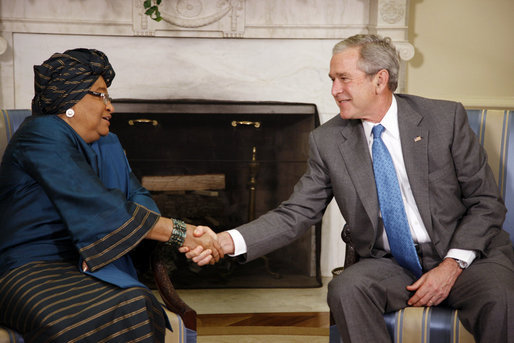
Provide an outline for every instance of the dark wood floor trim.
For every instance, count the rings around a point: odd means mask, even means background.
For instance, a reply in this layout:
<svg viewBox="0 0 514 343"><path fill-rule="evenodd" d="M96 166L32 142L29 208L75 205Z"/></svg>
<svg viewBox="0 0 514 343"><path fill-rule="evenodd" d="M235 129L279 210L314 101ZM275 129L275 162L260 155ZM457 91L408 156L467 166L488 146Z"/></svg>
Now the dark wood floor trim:
<svg viewBox="0 0 514 343"><path fill-rule="evenodd" d="M226 314L198 314L198 335L231 335L252 334L291 335L298 335L329 336L329 312L302 312L292 313L288 312L286 313L248 313Z"/></svg>
<svg viewBox="0 0 514 343"><path fill-rule="evenodd" d="M238 327L218 327L198 328L197 336L215 336L238 335L276 335L299 336L329 336L329 328L312 328L290 327L249 326L240 326Z"/></svg>

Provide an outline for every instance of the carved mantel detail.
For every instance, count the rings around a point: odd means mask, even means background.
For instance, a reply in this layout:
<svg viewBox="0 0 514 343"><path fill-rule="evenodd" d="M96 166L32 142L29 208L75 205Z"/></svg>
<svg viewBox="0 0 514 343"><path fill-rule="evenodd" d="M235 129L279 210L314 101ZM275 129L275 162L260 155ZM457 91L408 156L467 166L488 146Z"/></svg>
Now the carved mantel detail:
<svg viewBox="0 0 514 343"><path fill-rule="evenodd" d="M203 16L202 15L204 11L203 4L200 0L178 0L175 5L175 13L169 12L162 10L161 15L165 21L173 25L183 28L197 28L209 25L220 20L233 9L229 1L221 1L217 3L217 12Z"/></svg>
<svg viewBox="0 0 514 343"><path fill-rule="evenodd" d="M399 3L396 1L387 1L380 4L379 9L380 15L382 20L386 23L391 24L395 24L400 23L404 20L405 16L405 3Z"/></svg>
<svg viewBox="0 0 514 343"><path fill-rule="evenodd" d="M214 1L210 0L164 0L160 7L161 16L166 23L173 25L172 30L187 31L193 30L198 32L213 31L221 32L222 36L230 38L241 38L244 34L245 0L218 0ZM138 35L154 35L157 28L157 24L144 14L145 10L143 4L144 0L134 0L134 32ZM136 20L137 16L141 20Z"/></svg>
<svg viewBox="0 0 514 343"><path fill-rule="evenodd" d="M395 45L398 52L401 60L406 61L408 61L414 57L415 51L414 46L411 44L407 42L396 42Z"/></svg>
<svg viewBox="0 0 514 343"><path fill-rule="evenodd" d="M0 37L0 55L4 54L7 49L8 45L7 40L2 37Z"/></svg>
<svg viewBox="0 0 514 343"><path fill-rule="evenodd" d="M402 61L408 61L414 57L415 49L413 45L408 42L408 28L407 17L409 0L371 0L369 10L369 19L368 32L378 34L384 37L390 37L396 47Z"/></svg>

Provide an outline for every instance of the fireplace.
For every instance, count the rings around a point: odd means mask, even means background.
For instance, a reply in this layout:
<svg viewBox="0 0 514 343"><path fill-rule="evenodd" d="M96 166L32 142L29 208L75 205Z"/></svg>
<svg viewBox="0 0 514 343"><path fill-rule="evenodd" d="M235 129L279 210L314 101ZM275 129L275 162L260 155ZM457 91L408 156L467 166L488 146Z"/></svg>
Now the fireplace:
<svg viewBox="0 0 514 343"><path fill-rule="evenodd" d="M314 104L269 102L240 102L197 100L127 100L114 100L116 112L111 121L111 131L117 134L125 150L131 167L144 186L148 188L164 216L181 219L192 224L209 226L216 232L234 228L255 218L274 208L289 197L295 184L305 171L308 154L308 133L319 124L317 109ZM321 224L314 226L302 237L284 249L246 264L240 264L233 258L228 257L218 264L199 268L169 247L160 247L168 262L170 275L176 288L279 287L315 287L321 285L320 266ZM134 253L147 256L154 244L146 242ZM136 266L144 281L148 266L143 264Z"/></svg>

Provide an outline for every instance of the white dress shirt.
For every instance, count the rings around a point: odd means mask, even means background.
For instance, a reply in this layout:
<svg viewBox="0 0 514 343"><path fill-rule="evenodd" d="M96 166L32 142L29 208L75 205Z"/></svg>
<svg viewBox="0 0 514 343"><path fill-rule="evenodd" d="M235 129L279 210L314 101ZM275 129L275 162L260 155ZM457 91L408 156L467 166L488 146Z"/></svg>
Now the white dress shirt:
<svg viewBox="0 0 514 343"><path fill-rule="evenodd" d="M398 179L411 234L415 243L423 243L430 242L431 240L422 220L413 195L408 178L403 158L398 122L398 116L397 105L395 97L393 95L391 106L380 123L384 126L385 130L382 134L382 139L391 155ZM476 257L476 253L473 251L458 249L450 249L445 257L457 259L465 262L469 266ZM232 257L246 253L247 247L243 237L237 230L233 229L228 231L234 241L235 251ZM363 120L362 123L367 140L370 153L371 154L373 140L372 129L377 123L368 122ZM387 235L384 229L382 236L377 242L377 246L387 251L390 251Z"/></svg>

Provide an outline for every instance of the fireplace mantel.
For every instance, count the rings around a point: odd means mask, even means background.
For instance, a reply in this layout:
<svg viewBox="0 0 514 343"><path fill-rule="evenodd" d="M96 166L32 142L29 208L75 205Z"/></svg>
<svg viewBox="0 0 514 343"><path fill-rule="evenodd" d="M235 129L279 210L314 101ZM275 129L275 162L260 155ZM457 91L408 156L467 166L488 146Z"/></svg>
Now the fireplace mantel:
<svg viewBox="0 0 514 343"><path fill-rule="evenodd" d="M106 35L132 35L172 37L221 38L247 38L270 39L274 38L301 39L338 39L360 32L374 32L389 36L396 42L407 43L407 34L408 0L278 0L163 0L159 8L164 21L158 22L150 19L144 12L143 0L119 0L57 1L53 0L42 3L26 0L17 1L1 0L1 16L4 32L26 32Z"/></svg>

